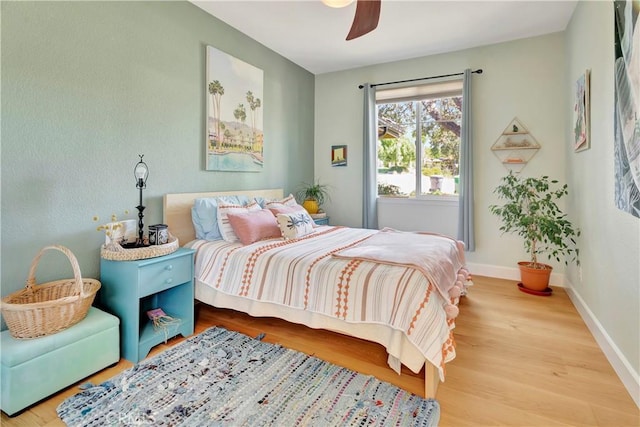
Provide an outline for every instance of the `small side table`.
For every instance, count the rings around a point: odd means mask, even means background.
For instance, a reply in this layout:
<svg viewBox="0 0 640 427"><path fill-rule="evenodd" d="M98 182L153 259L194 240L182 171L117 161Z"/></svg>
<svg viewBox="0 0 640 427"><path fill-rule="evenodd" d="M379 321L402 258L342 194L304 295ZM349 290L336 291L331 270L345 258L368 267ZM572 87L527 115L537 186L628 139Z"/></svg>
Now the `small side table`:
<svg viewBox="0 0 640 427"><path fill-rule="evenodd" d="M100 302L106 310L119 317L121 322L120 345L122 357L135 363L145 358L152 347L165 341L169 338L181 334L186 337L194 333L194 249L181 248L173 253L160 257L131 261L114 261L101 258L101 279L102 286L99 292ZM159 307L168 315L180 321L175 324L168 325L165 329L160 328L156 330L147 315L147 311Z"/></svg>
<svg viewBox="0 0 640 427"><path fill-rule="evenodd" d="M314 221L316 225L329 225L329 216L325 216L327 217L319 218L315 218Z"/></svg>

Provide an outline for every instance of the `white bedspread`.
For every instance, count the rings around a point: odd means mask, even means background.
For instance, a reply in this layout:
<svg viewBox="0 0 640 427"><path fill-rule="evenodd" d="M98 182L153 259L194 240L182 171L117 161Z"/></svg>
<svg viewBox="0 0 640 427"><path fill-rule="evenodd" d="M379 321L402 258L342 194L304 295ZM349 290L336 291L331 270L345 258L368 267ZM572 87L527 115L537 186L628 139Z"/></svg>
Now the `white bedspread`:
<svg viewBox="0 0 640 427"><path fill-rule="evenodd" d="M412 266L383 264L359 259L342 259L332 256L336 252L353 247L373 236L378 231L327 226L318 228L314 234L295 240L271 239L244 246L238 243L196 240L186 245L197 249L195 265L197 299L214 306L232 308L257 316L273 316L312 327L333 330L382 344L387 349L390 365L399 372L399 361L416 373L420 371L426 359L439 369L441 379L444 380L444 365L455 357L455 346L452 331L455 321L448 318L444 308L453 301L438 290L419 269ZM454 245L457 250L445 256L455 258L454 265L465 258L458 245ZM442 283L444 289L451 287L454 283Z"/></svg>

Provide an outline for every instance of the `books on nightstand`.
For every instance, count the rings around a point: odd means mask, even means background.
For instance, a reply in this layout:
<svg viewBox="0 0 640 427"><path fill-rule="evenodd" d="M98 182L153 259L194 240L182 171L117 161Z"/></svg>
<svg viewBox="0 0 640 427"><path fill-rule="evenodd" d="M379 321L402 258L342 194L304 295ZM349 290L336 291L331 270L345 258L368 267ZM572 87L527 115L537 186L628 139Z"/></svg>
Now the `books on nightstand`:
<svg viewBox="0 0 640 427"><path fill-rule="evenodd" d="M168 326L172 325L176 325L180 324L181 320L170 316L165 313L161 308L155 308L147 311L147 315L151 321L155 330L162 329L165 335L165 345L168 338Z"/></svg>

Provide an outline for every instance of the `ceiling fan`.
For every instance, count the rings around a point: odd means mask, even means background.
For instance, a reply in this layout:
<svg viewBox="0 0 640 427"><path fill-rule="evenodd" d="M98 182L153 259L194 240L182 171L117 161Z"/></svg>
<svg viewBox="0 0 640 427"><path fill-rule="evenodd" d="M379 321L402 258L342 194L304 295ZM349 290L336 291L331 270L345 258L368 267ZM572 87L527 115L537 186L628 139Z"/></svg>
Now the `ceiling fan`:
<svg viewBox="0 0 640 427"><path fill-rule="evenodd" d="M381 0L357 0L355 16L350 30L346 38L347 41L360 37L374 30L377 26L379 21L381 5ZM344 7L352 3L355 0L322 0L323 3L331 7Z"/></svg>

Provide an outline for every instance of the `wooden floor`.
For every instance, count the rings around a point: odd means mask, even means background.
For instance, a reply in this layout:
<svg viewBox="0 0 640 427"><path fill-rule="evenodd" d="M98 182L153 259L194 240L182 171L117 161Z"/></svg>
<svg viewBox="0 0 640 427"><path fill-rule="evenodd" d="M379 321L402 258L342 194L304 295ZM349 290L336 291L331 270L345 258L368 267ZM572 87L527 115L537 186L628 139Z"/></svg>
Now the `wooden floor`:
<svg viewBox="0 0 640 427"><path fill-rule="evenodd" d="M517 291L516 282L475 276L468 296L462 299L456 328L457 356L447 367L447 381L439 386L437 398L441 406L441 426L629 426L640 427L640 412L607 361L562 288L555 288L552 297L536 297ZM313 330L276 319L256 319L234 311L215 309L198 303L196 333L210 326L217 325L253 336L266 332L265 341L278 343L393 383L417 394L422 394L424 389L423 373L414 374L404 369L400 377L386 366L386 352L381 346L330 332ZM44 426L63 425L56 415L55 409L65 398L79 392L78 388L73 386L12 418L2 413L1 426ZM83 381L101 382L131 366L130 362L122 361L117 365ZM153 349L154 354L180 342L181 337Z"/></svg>

